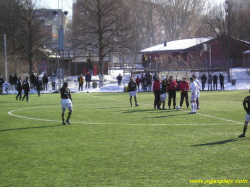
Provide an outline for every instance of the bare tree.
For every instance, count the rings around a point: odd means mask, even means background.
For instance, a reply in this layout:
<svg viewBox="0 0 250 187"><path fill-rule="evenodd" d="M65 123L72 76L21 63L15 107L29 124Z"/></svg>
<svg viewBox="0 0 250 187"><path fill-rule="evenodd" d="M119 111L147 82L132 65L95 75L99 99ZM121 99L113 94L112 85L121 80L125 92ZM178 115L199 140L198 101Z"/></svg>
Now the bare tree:
<svg viewBox="0 0 250 187"><path fill-rule="evenodd" d="M79 0L78 2L80 14L81 15L77 21L77 26L74 33L74 43L76 47L92 53L98 56L99 60L99 66L102 71L103 68L103 60L109 53L121 51L126 45L126 41L131 37L131 33L130 28L131 28L129 12L126 5L122 0Z"/></svg>
<svg viewBox="0 0 250 187"><path fill-rule="evenodd" d="M232 57L233 53L230 49L231 43L231 38L241 38L240 34L243 27L244 28L245 23L241 21L242 17L239 10L237 6L232 6L234 5L230 4L226 7L222 5L217 5L208 10L202 21L203 23L200 28L198 34L204 36L217 36L217 39L225 56L227 60L228 78L229 82L231 80L230 69L232 61L233 55Z"/></svg>
<svg viewBox="0 0 250 187"><path fill-rule="evenodd" d="M173 40L180 39L182 33L189 31L194 31L196 27L192 27L197 21L200 16L204 10L205 9L206 1L204 0L160 0L161 7L162 21L166 35L168 40Z"/></svg>

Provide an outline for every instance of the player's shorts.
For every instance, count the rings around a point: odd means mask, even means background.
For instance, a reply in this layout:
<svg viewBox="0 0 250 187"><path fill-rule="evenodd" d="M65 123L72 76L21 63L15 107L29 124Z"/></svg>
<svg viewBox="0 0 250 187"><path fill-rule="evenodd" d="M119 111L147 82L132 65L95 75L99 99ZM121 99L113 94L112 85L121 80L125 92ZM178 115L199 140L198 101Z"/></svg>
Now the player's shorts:
<svg viewBox="0 0 250 187"><path fill-rule="evenodd" d="M248 114L246 114L245 121L249 122L250 120L250 115Z"/></svg>
<svg viewBox="0 0 250 187"><path fill-rule="evenodd" d="M72 107L72 103L70 99L62 99L61 102L61 107L62 109L67 108L68 108Z"/></svg>
<svg viewBox="0 0 250 187"><path fill-rule="evenodd" d="M197 94L191 94L191 101L196 101L197 98Z"/></svg>
<svg viewBox="0 0 250 187"><path fill-rule="evenodd" d="M165 102L167 97L167 94L165 92L164 94L160 94L160 100L161 102Z"/></svg>
<svg viewBox="0 0 250 187"><path fill-rule="evenodd" d="M130 94L128 95L133 96L137 96L137 92L136 91L132 91L128 93Z"/></svg>

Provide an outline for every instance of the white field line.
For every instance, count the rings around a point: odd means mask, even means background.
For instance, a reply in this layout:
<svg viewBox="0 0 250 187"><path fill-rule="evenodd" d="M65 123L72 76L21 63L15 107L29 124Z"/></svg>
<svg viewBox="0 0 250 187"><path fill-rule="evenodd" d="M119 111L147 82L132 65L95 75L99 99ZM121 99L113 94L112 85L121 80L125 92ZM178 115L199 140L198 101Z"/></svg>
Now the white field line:
<svg viewBox="0 0 250 187"><path fill-rule="evenodd" d="M225 124L133 124L111 123L101 123L85 122L72 122L70 123L78 124L82 124L99 125L118 125L137 126L146 126L144 125L151 126L174 126L172 125L179 126L191 126L200 125L204 126L211 125L215 126L220 125L235 125L231 123ZM33 118L22 116L17 115L13 114L14 112L24 110L28 110L26 109L19 109L17 110L9 111L8 114L15 117L26 119L41 121L54 122L62 123L61 122L61 121L54 120L50 120L35 118ZM34 108L30 108L28 109L32 109ZM37 108L39 107L34 107ZM42 106L41 108L43 108Z"/></svg>
<svg viewBox="0 0 250 187"><path fill-rule="evenodd" d="M245 123L235 121L222 118L217 117L204 114L198 113L195 114L198 115L196 114L206 117L208 117L220 120L231 122L238 124L243 124ZM93 96L85 94L82 95L86 95L88 96L100 98L105 99L117 101L124 102L129 102L127 101L114 99L110 98L97 96ZM142 103L139 104L142 105L152 106L153 105ZM186 110L180 110L183 111L188 111Z"/></svg>
<svg viewBox="0 0 250 187"><path fill-rule="evenodd" d="M70 123L82 124L105 125L122 125L141 126L145 125L154 126L169 126L173 125L182 126L186 126L205 125L234 125L232 124L233 123L234 123L239 124L245 124L243 123L237 122L232 120L228 120L223 118L220 118L203 114L198 113L196 114L201 115L203 116L217 119L225 121L232 122L232 123L230 123L224 124L126 124L118 123L120 124L114 123L102 123L84 122L72 122ZM61 123L61 121L54 120L50 120L35 118L33 118L22 116L17 115L13 114L14 112L24 110L28 110L26 109L16 109L18 110L9 111L8 114L12 116L27 119L40 121L57 122ZM127 101L114 99L105 97L95 96L85 94L81 94L84 95L99 98L104 99L117 101L122 102L129 102ZM151 106L150 104L140 103L142 105ZM43 107L35 107L31 108L27 108L29 109L40 108L45 108ZM184 111L186 110L181 110Z"/></svg>

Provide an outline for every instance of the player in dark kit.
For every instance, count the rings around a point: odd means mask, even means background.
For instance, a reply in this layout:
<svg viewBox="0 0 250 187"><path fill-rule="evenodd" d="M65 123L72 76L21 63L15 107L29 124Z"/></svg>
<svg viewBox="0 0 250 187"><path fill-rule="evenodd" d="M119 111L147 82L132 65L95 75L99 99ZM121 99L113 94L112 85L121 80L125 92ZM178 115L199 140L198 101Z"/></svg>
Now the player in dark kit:
<svg viewBox="0 0 250 187"><path fill-rule="evenodd" d="M168 105L170 110L171 103L172 97L173 99L173 108L175 108L176 104L176 90L178 86L177 83L173 78L173 76L170 76L169 81L169 85L167 87L167 91L169 94Z"/></svg>
<svg viewBox="0 0 250 187"><path fill-rule="evenodd" d="M68 83L66 82L64 82L63 86L60 90L61 96L61 100L62 116L62 121L63 125L66 125L67 122L70 126L71 124L69 120L73 111L73 106L72 102L71 93L69 89L68 88ZM67 119L65 124L65 112L68 107L69 111Z"/></svg>
<svg viewBox="0 0 250 187"><path fill-rule="evenodd" d="M188 92L188 91L190 87L189 83L190 82L186 81L186 77L183 77L182 81L179 86L179 87L181 91L181 96L180 107L181 109L184 101L184 97L186 101L186 105L188 109L189 107Z"/></svg>
<svg viewBox="0 0 250 187"><path fill-rule="evenodd" d="M160 84L160 105L163 104L162 109L162 110L166 110L165 106L165 102L167 97L167 92L166 94L167 90L167 87L168 83L167 79L163 79Z"/></svg>
<svg viewBox="0 0 250 187"><path fill-rule="evenodd" d="M134 95L135 102L135 106L139 106L137 103L137 91L136 93L137 89L137 86L136 81L135 83L133 76L132 78L131 76L130 81L128 84L128 90L130 97L130 103L132 108L132 98Z"/></svg>
<svg viewBox="0 0 250 187"><path fill-rule="evenodd" d="M249 96L245 98L243 102L243 104L244 108L247 113L245 119L245 124L243 130L243 134L239 135L239 138L241 138L245 137L246 129L247 131L248 124L250 120L250 96Z"/></svg>
<svg viewBox="0 0 250 187"><path fill-rule="evenodd" d="M25 81L23 81L23 83L22 87L24 91L24 95L22 99L23 102L26 97L26 101L29 102L29 98L30 84L28 80L30 78L26 77Z"/></svg>
<svg viewBox="0 0 250 187"><path fill-rule="evenodd" d="M21 99L22 97L22 84L21 77L19 77L16 83L18 93L16 97L16 100L18 100L18 96L20 101L23 99Z"/></svg>

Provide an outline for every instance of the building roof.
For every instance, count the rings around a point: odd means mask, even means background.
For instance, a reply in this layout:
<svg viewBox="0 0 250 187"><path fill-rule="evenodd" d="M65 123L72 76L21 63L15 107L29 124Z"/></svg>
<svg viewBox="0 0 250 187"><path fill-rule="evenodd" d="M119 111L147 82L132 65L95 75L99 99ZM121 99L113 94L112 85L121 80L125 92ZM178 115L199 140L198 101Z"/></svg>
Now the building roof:
<svg viewBox="0 0 250 187"><path fill-rule="evenodd" d="M163 52L170 51L168 52L175 51L182 51L186 50L190 48L198 45L209 41L215 38L216 37L204 37L200 38L184 39L167 42L167 44L168 45L164 46L164 43L156 45L152 47L147 48L140 51L142 53L148 53Z"/></svg>

